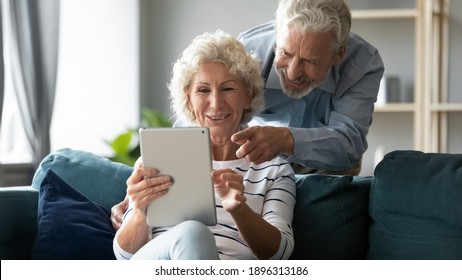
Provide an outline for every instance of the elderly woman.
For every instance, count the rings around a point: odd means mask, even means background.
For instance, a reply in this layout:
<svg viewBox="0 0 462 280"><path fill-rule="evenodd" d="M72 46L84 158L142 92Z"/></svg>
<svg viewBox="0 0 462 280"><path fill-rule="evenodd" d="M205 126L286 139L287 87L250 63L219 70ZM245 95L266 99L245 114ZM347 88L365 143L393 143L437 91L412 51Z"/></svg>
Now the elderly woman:
<svg viewBox="0 0 462 280"><path fill-rule="evenodd" d="M149 228L146 222L146 211L148 204L165 194L168 189L176 187L169 176L159 176L156 170L138 165L127 181L127 193L129 204L121 226L114 239L114 253L118 259L287 259L292 253L294 242L291 226L295 197L295 187L293 170L287 162L279 158L259 164L255 164L244 159L238 159L236 155L239 146L231 141L231 135L242 129L255 113L260 111L263 105L262 84L259 65L255 58L245 50L244 46L237 40L220 31L211 34L206 33L195 38L189 47L185 49L173 68L173 75L169 84L173 109L178 117L188 121L190 125L208 127L210 131L213 165L214 170L211 175L213 179L216 199L217 225L208 227L196 221L187 221L170 228Z"/></svg>

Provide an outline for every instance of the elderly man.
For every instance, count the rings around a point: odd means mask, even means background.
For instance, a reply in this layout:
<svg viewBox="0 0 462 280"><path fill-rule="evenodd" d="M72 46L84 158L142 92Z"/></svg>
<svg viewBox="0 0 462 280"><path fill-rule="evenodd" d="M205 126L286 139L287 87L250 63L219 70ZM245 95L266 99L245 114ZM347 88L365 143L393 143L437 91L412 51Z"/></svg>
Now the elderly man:
<svg viewBox="0 0 462 280"><path fill-rule="evenodd" d="M384 68L382 60L376 48L357 35L350 32L351 24L351 13L344 0L281 0L276 13L276 20L256 27L240 34L239 38L248 49L256 53L262 62L262 72L265 76L265 110L251 122L252 127L233 135L232 140L242 146L237 152L237 156L258 163L280 156L292 162L297 173L359 174L361 159L368 146L366 138L372 119L372 114Z"/></svg>

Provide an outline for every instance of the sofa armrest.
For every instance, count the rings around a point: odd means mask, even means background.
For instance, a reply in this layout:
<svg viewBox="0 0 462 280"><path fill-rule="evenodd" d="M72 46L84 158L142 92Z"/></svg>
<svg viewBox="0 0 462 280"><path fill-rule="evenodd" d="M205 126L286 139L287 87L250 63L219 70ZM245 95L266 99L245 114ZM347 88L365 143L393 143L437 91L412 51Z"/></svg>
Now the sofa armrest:
<svg viewBox="0 0 462 280"><path fill-rule="evenodd" d="M22 187L4 187L0 188L0 220L2 225L0 229L0 259L29 259L35 236L37 224L38 191L28 186Z"/></svg>

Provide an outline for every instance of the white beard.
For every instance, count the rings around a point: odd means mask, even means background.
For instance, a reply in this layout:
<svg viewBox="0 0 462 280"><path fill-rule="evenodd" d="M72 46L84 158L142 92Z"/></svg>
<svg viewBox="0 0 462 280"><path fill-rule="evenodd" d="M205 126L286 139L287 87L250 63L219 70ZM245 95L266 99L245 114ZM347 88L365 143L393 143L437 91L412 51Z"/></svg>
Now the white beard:
<svg viewBox="0 0 462 280"><path fill-rule="evenodd" d="M309 94L311 91L319 86L319 83L314 80L309 78L310 77L306 77L304 78L310 82L310 83L308 87L303 89L297 89L290 87L287 86L285 82L287 75L286 75L284 70L282 69L277 69L277 73L279 77L280 82L283 92L288 96L292 98L300 99L305 96Z"/></svg>

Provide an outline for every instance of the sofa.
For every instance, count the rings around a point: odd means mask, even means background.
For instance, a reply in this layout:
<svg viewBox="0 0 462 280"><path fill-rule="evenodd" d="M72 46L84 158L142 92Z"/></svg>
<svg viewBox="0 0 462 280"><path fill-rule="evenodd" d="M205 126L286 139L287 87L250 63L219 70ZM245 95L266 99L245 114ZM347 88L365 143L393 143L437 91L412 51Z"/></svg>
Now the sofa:
<svg viewBox="0 0 462 280"><path fill-rule="evenodd" d="M376 167L373 176L327 175L296 175L297 195L293 224L295 247L291 259L343 260L353 259L462 259L462 155L452 154L424 153L417 151L392 151ZM44 158L36 172L31 186L0 188L0 259L114 259L112 248L113 231L110 220L110 208L125 197L125 181L132 171L130 167L87 152L68 149L62 149Z"/></svg>

